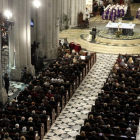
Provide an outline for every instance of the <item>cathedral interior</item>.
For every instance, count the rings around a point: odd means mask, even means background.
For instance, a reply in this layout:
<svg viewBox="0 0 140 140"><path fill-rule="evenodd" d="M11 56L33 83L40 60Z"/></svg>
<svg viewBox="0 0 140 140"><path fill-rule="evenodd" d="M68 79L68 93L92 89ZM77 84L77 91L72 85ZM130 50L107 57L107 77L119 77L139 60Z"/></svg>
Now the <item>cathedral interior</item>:
<svg viewBox="0 0 140 140"><path fill-rule="evenodd" d="M140 19L140 0L134 0L106 1L99 0L95 1L89 0L0 0L0 29L1 27L0 48L0 111L0 139L5 140L88 140L140 140L140 127L139 123L140 111ZM125 16L115 18L113 22L109 13L104 20L104 16L108 5L114 7L118 5L123 7L128 6L130 14L133 20L123 20ZM95 36L91 33L96 26ZM101 12L101 6L103 6L104 11ZM117 24L114 30L112 26ZM127 25L123 29L122 25ZM97 10L94 9L97 5ZM107 25L111 26L108 29Z"/></svg>

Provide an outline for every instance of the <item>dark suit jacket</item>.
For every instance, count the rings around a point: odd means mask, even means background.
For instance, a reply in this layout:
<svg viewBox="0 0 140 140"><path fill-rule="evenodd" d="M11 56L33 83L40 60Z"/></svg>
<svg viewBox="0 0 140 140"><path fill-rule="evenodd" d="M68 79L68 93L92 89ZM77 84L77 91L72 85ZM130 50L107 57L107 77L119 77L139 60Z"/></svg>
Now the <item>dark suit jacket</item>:
<svg viewBox="0 0 140 140"><path fill-rule="evenodd" d="M95 136L91 136L87 139L90 140L99 140L99 138Z"/></svg>
<svg viewBox="0 0 140 140"><path fill-rule="evenodd" d="M38 119L39 117L39 115L37 114L31 114L31 117L34 119Z"/></svg>
<svg viewBox="0 0 140 140"><path fill-rule="evenodd" d="M16 120L11 120L10 123L11 124L15 125L17 122Z"/></svg>
<svg viewBox="0 0 140 140"><path fill-rule="evenodd" d="M21 133L21 129L17 128L13 128L13 132L16 133Z"/></svg>
<svg viewBox="0 0 140 140"><path fill-rule="evenodd" d="M113 134L113 132L111 128L104 128L102 131L103 133L108 134Z"/></svg>
<svg viewBox="0 0 140 140"><path fill-rule="evenodd" d="M26 119L30 117L31 117L31 113L29 112L24 112L23 115Z"/></svg>
<svg viewBox="0 0 140 140"><path fill-rule="evenodd" d="M127 128L128 127L126 123L124 122L120 122L119 124L120 128Z"/></svg>
<svg viewBox="0 0 140 140"><path fill-rule="evenodd" d="M23 126L26 126L27 122L25 121L19 121L19 124Z"/></svg>
<svg viewBox="0 0 140 140"><path fill-rule="evenodd" d="M21 139L17 137L13 137L12 140L19 140Z"/></svg>
<svg viewBox="0 0 140 140"><path fill-rule="evenodd" d="M9 87L9 78L5 76L4 78L5 86L5 87Z"/></svg>
<svg viewBox="0 0 140 140"><path fill-rule="evenodd" d="M77 135L76 138L76 140L86 140L86 137L84 136Z"/></svg>
<svg viewBox="0 0 140 140"><path fill-rule="evenodd" d="M34 126L35 126L35 123L33 122L27 122L27 126L31 126L29 127Z"/></svg>
<svg viewBox="0 0 140 140"><path fill-rule="evenodd" d="M33 131L28 131L27 134L30 135L34 135L36 133Z"/></svg>
<svg viewBox="0 0 140 140"><path fill-rule="evenodd" d="M46 119L47 117L47 115L45 114L40 114L40 118L42 119Z"/></svg>

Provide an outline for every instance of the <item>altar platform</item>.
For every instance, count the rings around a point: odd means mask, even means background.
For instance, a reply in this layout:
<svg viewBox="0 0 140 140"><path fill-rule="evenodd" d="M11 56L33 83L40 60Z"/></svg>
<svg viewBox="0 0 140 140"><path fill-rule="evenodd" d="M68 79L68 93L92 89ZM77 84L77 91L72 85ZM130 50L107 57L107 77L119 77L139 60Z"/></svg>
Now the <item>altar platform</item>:
<svg viewBox="0 0 140 140"><path fill-rule="evenodd" d="M62 31L60 35L60 38L67 38L68 43L73 42L77 43L75 44L80 44L82 49L89 51L104 53L111 54L120 54L118 53L125 54L140 54L140 38L121 39L110 38L102 37L98 35L96 37L96 41L95 43L91 43L91 42L87 40L87 35L88 37L89 33L91 30L74 29L70 29L68 30Z"/></svg>

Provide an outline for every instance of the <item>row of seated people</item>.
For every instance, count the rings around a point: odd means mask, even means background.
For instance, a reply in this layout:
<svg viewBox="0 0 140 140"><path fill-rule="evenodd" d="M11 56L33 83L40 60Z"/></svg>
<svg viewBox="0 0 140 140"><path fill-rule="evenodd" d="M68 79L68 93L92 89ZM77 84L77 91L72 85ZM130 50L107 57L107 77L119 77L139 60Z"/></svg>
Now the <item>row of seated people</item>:
<svg viewBox="0 0 140 140"><path fill-rule="evenodd" d="M20 136L19 133L16 133L14 137L10 137L8 132L7 131L4 135L4 136L3 140L25 140L27 139L23 136ZM2 140L1 137L0 140Z"/></svg>
<svg viewBox="0 0 140 140"><path fill-rule="evenodd" d="M132 65L130 65L129 66L130 60L133 58L126 55L126 58L125 56L121 56L124 60L125 58L127 64L127 69L130 73L123 73L123 70L126 69L126 68L123 69L120 65L120 62L118 62L119 57L110 74L106 81L106 82L103 87L101 93L98 94L98 97L95 102L95 106L92 106L91 112L89 112L88 117L89 118L85 119L84 126L81 127L81 134L76 136L76 140L84 140L88 139L90 140L94 139L99 140L111 140L132 139L136 139L136 135L139 122L139 116L140 111L139 106L140 102L139 93L139 88L131 87L131 85L127 86L126 86L128 81L126 77L132 76L131 70L132 71L134 70L130 68ZM117 71L113 71L115 66L115 70L118 70L121 69L122 73L117 73ZM121 75L124 75L126 80L123 80ZM136 76L132 78L134 81L137 76ZM137 57L135 57L135 61L137 62ZM136 64L134 63L133 62L133 67ZM119 82L119 76L121 80ZM116 68L116 63L117 65L117 69Z"/></svg>
<svg viewBox="0 0 140 140"><path fill-rule="evenodd" d="M15 127L15 125L19 125L20 132L19 130L20 137L22 134L22 129L26 126L28 131L32 126L35 133L37 130L41 140L43 139L42 135L49 130L51 124L55 121L57 115L61 114L57 112L58 107L62 109L63 109L62 104L62 98L64 98L64 102L68 101L71 97L74 92L75 88L77 88L86 73L86 65L88 68L87 70L91 69L89 65L95 54L92 57L92 54L88 55L88 57L85 57L85 60L82 60L81 57L83 54L78 54L74 52L70 53L65 50L63 51L62 51L58 58L54 60L40 72L38 76L33 77L28 86L21 92L17 98L12 100L3 110L0 110L1 114L0 117L2 118L0 122L2 125L1 131L2 129L4 134L6 131L11 130L11 132L9 131L10 136L11 135L16 133L13 129L5 129L6 127L6 122L5 124L3 120L7 120L11 128ZM42 134L42 131L42 124L44 124L44 130ZM69 53L72 57L67 57ZM69 61L69 58L72 60L73 61ZM79 58L81 61L78 62ZM67 95L69 96L67 99ZM12 115L16 115L16 117L14 116ZM73 57L74 54L74 59ZM9 120L12 119L11 121ZM29 137L28 133L27 134Z"/></svg>

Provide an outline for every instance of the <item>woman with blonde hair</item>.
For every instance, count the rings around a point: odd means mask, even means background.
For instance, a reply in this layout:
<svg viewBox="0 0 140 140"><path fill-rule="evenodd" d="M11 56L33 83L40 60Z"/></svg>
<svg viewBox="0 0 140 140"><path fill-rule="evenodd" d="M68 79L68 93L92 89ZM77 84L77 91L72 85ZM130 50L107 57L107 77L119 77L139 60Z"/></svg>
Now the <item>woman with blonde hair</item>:
<svg viewBox="0 0 140 140"><path fill-rule="evenodd" d="M69 53L66 53L65 57L68 58L69 58Z"/></svg>
<svg viewBox="0 0 140 140"><path fill-rule="evenodd" d="M52 105L57 105L57 103L55 101L54 97L51 97L49 104Z"/></svg>
<svg viewBox="0 0 140 140"><path fill-rule="evenodd" d="M98 116L97 123L100 125L104 125L104 121L102 120L102 116Z"/></svg>
<svg viewBox="0 0 140 140"><path fill-rule="evenodd" d="M86 135L84 131L83 131L80 133L81 134L76 136L76 140L87 140Z"/></svg>
<svg viewBox="0 0 140 140"><path fill-rule="evenodd" d="M119 70L120 69L118 65L119 64L115 64L115 66L114 66L116 70Z"/></svg>
<svg viewBox="0 0 140 140"><path fill-rule="evenodd" d="M84 125L85 124L88 122L91 124L94 124L95 122L94 116L91 114L90 114L88 119L85 119Z"/></svg>
<svg viewBox="0 0 140 140"><path fill-rule="evenodd" d="M129 64L133 63L133 61L132 57L129 57L128 63L131 63Z"/></svg>
<svg viewBox="0 0 140 140"><path fill-rule="evenodd" d="M7 131L4 135L4 136L3 140L13 140L9 137L9 133Z"/></svg>
<svg viewBox="0 0 140 140"><path fill-rule="evenodd" d="M20 140L26 140L26 139L23 135L22 137L21 135Z"/></svg>
<svg viewBox="0 0 140 140"><path fill-rule="evenodd" d="M76 63L77 61L77 60L74 56L73 63Z"/></svg>

